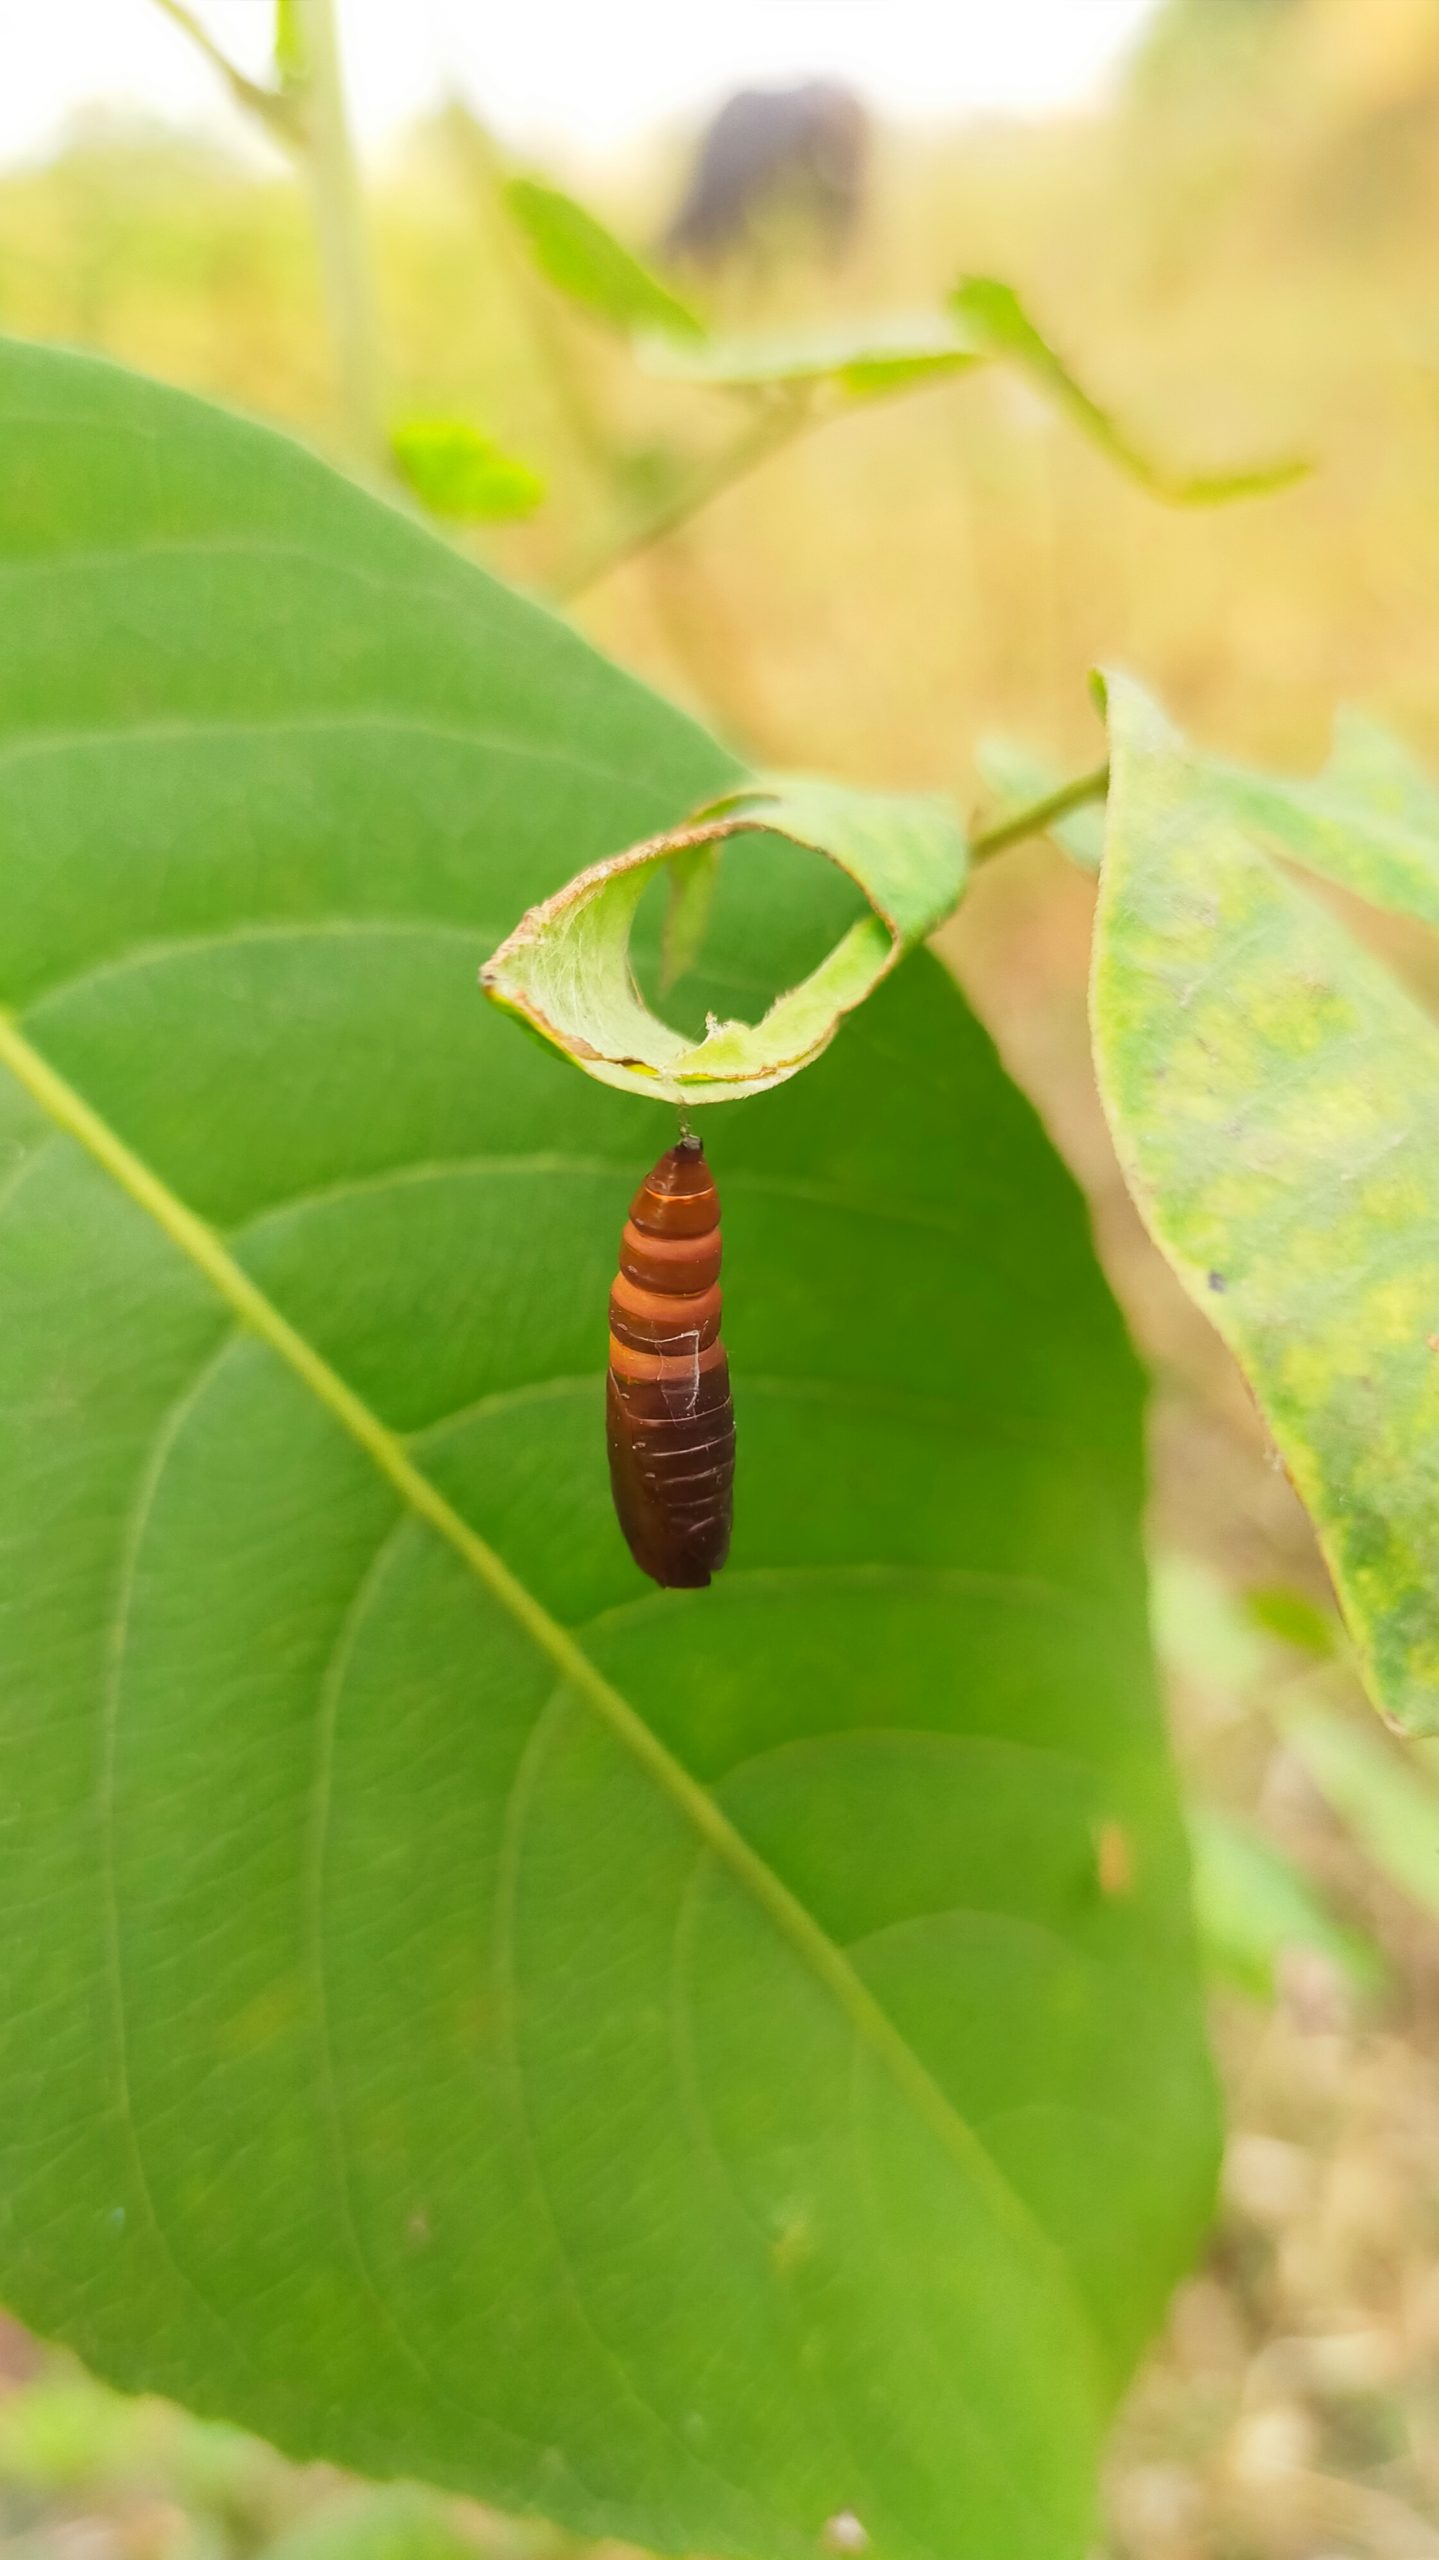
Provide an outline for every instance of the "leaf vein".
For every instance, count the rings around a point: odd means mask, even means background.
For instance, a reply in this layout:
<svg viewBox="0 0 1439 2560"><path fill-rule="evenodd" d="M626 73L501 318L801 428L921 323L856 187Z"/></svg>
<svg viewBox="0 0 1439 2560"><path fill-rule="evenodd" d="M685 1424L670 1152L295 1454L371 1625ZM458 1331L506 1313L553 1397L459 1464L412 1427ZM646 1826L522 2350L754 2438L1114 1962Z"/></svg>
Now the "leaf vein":
<svg viewBox="0 0 1439 2560"><path fill-rule="evenodd" d="M238 1336L232 1324L166 1409L142 1459L129 1514L123 1524L115 1595L106 1642L106 1668L101 1700L96 1772L97 1870L105 1972L115 2043L117 2114L141 2201L159 2253L176 2279L250 2366L249 2353L227 2314L211 2300L177 2256L162 2221L147 2170L135 2108L130 2066L128 2008L115 1840L118 1745L125 1666L141 1551L161 1482L181 1434Z"/></svg>
<svg viewBox="0 0 1439 2560"><path fill-rule="evenodd" d="M550 2189L531 2121L519 2031L520 1993L516 1946L519 1880L526 1826L552 1729L570 1704L563 1681L546 1698L517 1764L501 1820L495 1891L494 1942L499 2010L509 2051L513 2121L529 2172L533 2194L577 2320L639 2414L679 2449L683 2460L714 2480L771 2529L784 2524L756 2498L707 2461L639 2387L626 2359L608 2342L589 2311L580 2273L571 2255Z"/></svg>
<svg viewBox="0 0 1439 2560"><path fill-rule="evenodd" d="M173 745L188 747L202 740L396 734L435 744L458 746L486 755L503 755L635 791L636 775L581 756L559 738L521 739L508 732L486 730L467 722L442 722L375 703L356 710L320 709L308 713L258 714L249 717L208 713L56 730L31 729L0 744L0 767L92 750ZM656 788L655 798L663 814L673 815L673 798Z"/></svg>
<svg viewBox="0 0 1439 2560"><path fill-rule="evenodd" d="M334 1790L334 1756L341 1696L362 1626L404 1534L413 1524L409 1511L399 1508L364 1566L340 1620L321 1678L316 1719L315 1760L303 1890L321 2096L343 2242L364 2294L405 2361L439 2402L530 2456L549 2449L496 2422L486 2410L456 2394L417 2347L392 2308L369 2262L355 2209L351 2158L340 2101L325 1959L324 1896L328 1840ZM596 2493L572 2464L565 2464L572 2480L592 2498Z"/></svg>

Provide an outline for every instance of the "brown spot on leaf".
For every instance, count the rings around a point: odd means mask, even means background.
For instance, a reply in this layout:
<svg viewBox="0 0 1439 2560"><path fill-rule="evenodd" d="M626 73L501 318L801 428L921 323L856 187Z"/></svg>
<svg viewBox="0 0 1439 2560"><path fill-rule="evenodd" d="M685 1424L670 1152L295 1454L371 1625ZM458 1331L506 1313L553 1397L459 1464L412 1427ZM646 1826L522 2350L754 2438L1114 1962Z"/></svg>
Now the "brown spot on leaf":
<svg viewBox="0 0 1439 2560"><path fill-rule="evenodd" d="M1134 1861L1132 1844L1127 1828L1117 1820L1109 1819L1098 1825L1095 1837L1096 1870L1101 1893L1107 1898L1117 1898L1131 1893L1134 1883Z"/></svg>

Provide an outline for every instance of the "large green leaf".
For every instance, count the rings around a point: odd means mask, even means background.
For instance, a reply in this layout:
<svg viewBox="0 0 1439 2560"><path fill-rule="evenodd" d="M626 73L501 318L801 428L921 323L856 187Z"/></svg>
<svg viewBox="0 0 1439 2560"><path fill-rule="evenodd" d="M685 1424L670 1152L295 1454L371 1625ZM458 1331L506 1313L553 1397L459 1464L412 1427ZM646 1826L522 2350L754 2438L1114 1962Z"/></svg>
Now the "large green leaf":
<svg viewBox="0 0 1439 2560"><path fill-rule="evenodd" d="M1372 1695L1398 1722L1419 1733L1439 1730L1439 1215L1433 1131L1439 1123L1439 1028L1311 892L1269 856L1254 820L1131 682L1110 684L1111 786L1091 995L1100 1085L1128 1183L1160 1246L1242 1363L1321 1539Z"/></svg>
<svg viewBox="0 0 1439 2560"><path fill-rule="evenodd" d="M0 353L0 542L10 641L0 666L5 845L0 1103L0 1750L0 2291L108 2374L265 2429L291 2450L424 2477L664 2547L800 2560L835 2516L856 2516L878 2559L1069 2560L1083 2548L1099 2416L1192 2246L1208 2197L1213 2136L1176 1815L1144 1629L1138 1380L1071 1185L938 964L912 956L810 1073L725 1119L713 1155L724 1196L740 1458L734 1561L710 1593L656 1594L633 1569L609 1512L601 1425L606 1295L627 1195L674 1121L573 1073L479 998L474 966L526 901L734 781L724 754L554 622L279 440L99 364L14 348ZM832 936L847 884L809 853L721 881L709 945L719 984L797 976Z"/></svg>

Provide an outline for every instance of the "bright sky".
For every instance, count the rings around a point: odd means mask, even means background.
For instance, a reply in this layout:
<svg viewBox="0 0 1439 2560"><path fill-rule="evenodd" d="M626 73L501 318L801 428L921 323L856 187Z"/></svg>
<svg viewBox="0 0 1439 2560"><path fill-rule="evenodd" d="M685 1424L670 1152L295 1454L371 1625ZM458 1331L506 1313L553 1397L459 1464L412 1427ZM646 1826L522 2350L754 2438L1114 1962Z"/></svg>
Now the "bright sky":
<svg viewBox="0 0 1439 2560"><path fill-rule="evenodd" d="M559 139L602 152L666 117L690 117L737 85L825 73L844 78L884 110L922 118L990 107L1034 114L1082 99L1104 83L1156 0L518 0L338 0L349 84L360 132L375 143L430 104L447 81L462 88L512 142ZM93 100L119 101L214 131L234 131L205 66L151 0L42 0L42 6L11 7L0 45L0 158L42 153L71 113ZM253 70L263 65L273 14L272 0L192 0L196 11L234 60Z"/></svg>

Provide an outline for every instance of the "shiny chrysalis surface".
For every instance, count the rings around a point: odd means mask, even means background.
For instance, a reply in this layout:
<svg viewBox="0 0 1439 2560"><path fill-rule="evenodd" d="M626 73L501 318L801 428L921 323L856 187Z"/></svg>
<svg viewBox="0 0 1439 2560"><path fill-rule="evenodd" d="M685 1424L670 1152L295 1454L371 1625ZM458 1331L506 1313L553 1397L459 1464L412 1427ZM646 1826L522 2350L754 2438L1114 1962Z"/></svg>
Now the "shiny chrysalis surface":
<svg viewBox="0 0 1439 2560"><path fill-rule="evenodd" d="M612 1488L619 1521L636 1562L656 1583L673 1588L703 1588L726 1561L731 1535L735 1432L726 1355L721 1340L719 1197L699 1139L687 1135L661 1157L634 1197L621 1240L619 1273L611 1291L607 1429Z"/></svg>

